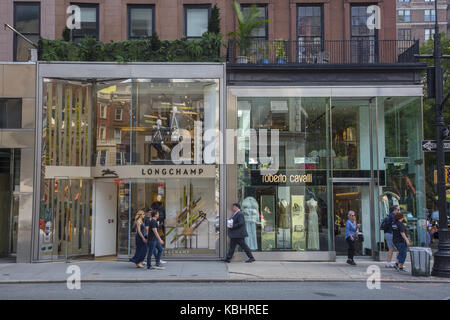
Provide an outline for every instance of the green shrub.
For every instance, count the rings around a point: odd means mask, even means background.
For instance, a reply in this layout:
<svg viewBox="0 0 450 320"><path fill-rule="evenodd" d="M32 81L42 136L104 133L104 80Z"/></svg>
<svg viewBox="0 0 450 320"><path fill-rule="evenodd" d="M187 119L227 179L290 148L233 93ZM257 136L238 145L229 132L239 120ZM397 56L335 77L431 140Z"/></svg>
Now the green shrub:
<svg viewBox="0 0 450 320"><path fill-rule="evenodd" d="M188 62L192 61L215 62L223 61L220 55L220 49L222 45L222 39L220 34L206 33L198 40L188 40L184 38L180 40L159 40L158 36L154 33L151 38L118 42L102 43L93 38L87 37L83 39L78 43L60 40L39 39L39 60L44 61L98 61L121 62Z"/></svg>

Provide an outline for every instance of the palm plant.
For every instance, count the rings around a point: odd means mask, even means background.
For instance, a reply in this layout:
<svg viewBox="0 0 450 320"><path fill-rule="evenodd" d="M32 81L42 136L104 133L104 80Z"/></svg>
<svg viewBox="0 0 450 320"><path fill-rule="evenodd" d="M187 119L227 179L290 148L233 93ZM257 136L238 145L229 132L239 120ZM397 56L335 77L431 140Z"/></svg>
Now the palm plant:
<svg viewBox="0 0 450 320"><path fill-rule="evenodd" d="M239 40L239 48L241 56L247 56L251 44L250 39L252 35L252 32L262 24L269 22L269 20L259 18L260 12L256 5L252 5L249 9L244 12L241 8L240 4L236 2L233 2L233 7L236 14L237 19L238 23L238 27L236 31L230 33L227 35L234 38L234 40Z"/></svg>

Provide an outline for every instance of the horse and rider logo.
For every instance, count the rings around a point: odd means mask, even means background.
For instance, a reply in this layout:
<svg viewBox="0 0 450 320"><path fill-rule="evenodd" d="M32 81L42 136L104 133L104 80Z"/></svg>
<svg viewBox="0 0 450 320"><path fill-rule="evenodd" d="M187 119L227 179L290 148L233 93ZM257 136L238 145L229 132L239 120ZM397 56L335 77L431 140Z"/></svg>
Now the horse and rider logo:
<svg viewBox="0 0 450 320"><path fill-rule="evenodd" d="M103 170L102 171L102 177L109 176L119 177L118 176L118 175L116 171L109 169L105 169Z"/></svg>

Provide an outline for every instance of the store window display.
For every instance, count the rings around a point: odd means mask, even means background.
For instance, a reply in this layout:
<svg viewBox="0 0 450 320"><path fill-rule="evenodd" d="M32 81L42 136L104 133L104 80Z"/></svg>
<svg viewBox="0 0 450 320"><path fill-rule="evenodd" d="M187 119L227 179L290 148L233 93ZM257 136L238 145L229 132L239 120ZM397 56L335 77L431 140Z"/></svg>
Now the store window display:
<svg viewBox="0 0 450 320"><path fill-rule="evenodd" d="M238 150L245 150L245 163L238 165L238 195L246 220L249 219L249 238L247 242L252 251L323 251L329 249L329 221L327 201L327 170L330 146L327 140L327 126L329 119L329 99L325 98L238 98ZM252 157L250 153L250 130L255 130L257 135L260 129L267 129L269 142L271 130L279 130L279 169L276 177L263 177L264 159ZM259 215L250 214L258 207ZM272 157L270 147L267 156ZM260 215L260 223L254 220Z"/></svg>

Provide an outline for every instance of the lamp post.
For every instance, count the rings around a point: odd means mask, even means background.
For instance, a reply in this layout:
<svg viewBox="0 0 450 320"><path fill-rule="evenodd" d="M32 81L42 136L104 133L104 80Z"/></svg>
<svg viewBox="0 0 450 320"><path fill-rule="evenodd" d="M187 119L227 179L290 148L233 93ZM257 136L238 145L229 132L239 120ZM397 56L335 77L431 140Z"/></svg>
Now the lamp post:
<svg viewBox="0 0 450 320"><path fill-rule="evenodd" d="M434 255L434 263L432 273L433 276L444 277L450 277L450 244L447 215L445 175L445 156L443 142L444 138L443 133L444 122L443 105L443 77L441 61L442 57L442 53L438 21L438 0L435 0L435 24L434 47L435 75L435 119L437 147L436 153L437 163L437 173L438 179L437 183L438 197L439 225L439 241L438 250Z"/></svg>

